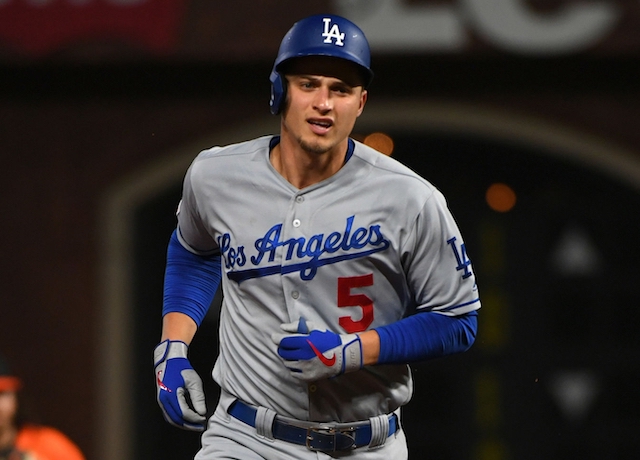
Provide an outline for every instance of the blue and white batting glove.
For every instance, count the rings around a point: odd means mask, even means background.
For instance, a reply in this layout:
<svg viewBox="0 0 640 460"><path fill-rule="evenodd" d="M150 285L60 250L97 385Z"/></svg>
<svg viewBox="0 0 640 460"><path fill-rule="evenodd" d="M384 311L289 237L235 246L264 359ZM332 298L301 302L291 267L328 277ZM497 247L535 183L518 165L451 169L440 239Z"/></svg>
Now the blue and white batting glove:
<svg viewBox="0 0 640 460"><path fill-rule="evenodd" d="M334 377L341 374L358 370L363 367L362 345L359 336L355 334L337 334L332 332L315 329L309 331L306 323L302 319L297 322L281 324L281 327L287 334L275 333L271 336L272 340L278 347L278 353L293 376L304 381L314 381Z"/></svg>
<svg viewBox="0 0 640 460"><path fill-rule="evenodd" d="M202 380L191 365L187 357L188 347L186 343L179 341L172 341L166 340L157 345L154 351L154 362L157 392L157 400L165 418L169 423L183 429L195 431L203 431L206 419L206 406Z"/></svg>

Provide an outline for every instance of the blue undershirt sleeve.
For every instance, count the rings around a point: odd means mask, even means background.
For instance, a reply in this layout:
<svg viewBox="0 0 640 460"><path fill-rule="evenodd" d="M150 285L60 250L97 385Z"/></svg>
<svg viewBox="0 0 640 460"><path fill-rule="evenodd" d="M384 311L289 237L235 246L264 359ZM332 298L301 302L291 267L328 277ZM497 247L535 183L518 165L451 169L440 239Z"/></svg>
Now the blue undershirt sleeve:
<svg viewBox="0 0 640 460"><path fill-rule="evenodd" d="M468 350L475 340L477 329L477 312L473 311L464 315L456 316L448 316L434 312L420 312L394 323L376 328L380 339L380 352L378 364L395 364L421 361L462 352Z"/></svg>
<svg viewBox="0 0 640 460"><path fill-rule="evenodd" d="M174 231L168 244L167 259L164 281L163 316L170 312L179 312L190 316L199 326L204 318L214 298L220 282L222 272L220 255L202 256L194 254L184 248L178 240L176 231Z"/></svg>

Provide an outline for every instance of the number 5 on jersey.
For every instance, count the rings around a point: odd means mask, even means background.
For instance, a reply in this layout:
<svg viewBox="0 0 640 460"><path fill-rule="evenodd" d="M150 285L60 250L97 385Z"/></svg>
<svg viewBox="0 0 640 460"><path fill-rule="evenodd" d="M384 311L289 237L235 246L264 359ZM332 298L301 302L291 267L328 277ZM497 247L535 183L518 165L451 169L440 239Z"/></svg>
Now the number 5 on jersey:
<svg viewBox="0 0 640 460"><path fill-rule="evenodd" d="M352 294L351 290L355 288L367 287L373 285L373 273L365 275L350 277L339 277L337 287L337 307L352 307L356 306L362 308L362 319L355 321L351 316L343 316L339 317L339 324L346 332L351 334L364 331L370 326L374 319L373 306L373 300L364 294Z"/></svg>

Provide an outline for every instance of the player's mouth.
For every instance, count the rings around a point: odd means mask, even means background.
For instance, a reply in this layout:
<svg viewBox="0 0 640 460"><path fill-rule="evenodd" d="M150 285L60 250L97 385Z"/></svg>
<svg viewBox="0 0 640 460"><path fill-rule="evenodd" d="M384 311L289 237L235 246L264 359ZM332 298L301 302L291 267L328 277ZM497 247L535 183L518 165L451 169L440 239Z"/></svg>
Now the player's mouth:
<svg viewBox="0 0 640 460"><path fill-rule="evenodd" d="M306 120L308 123L312 131L316 134L322 135L327 133L333 125L333 121L329 119L321 119L314 118Z"/></svg>

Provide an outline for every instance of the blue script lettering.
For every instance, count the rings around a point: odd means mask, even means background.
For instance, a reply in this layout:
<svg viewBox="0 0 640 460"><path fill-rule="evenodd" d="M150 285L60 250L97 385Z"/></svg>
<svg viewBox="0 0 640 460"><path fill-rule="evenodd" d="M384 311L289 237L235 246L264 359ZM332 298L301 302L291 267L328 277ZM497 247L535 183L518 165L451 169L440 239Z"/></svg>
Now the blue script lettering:
<svg viewBox="0 0 640 460"><path fill-rule="evenodd" d="M244 253L244 246L240 246L237 248L232 248L230 243L231 239L230 234L226 233L225 234L217 238L218 243L221 252L224 256L225 264L226 268L233 269L237 263L238 266L244 266L246 263L246 257Z"/></svg>
<svg viewBox="0 0 640 460"><path fill-rule="evenodd" d="M282 228L282 224L277 224L267 231L264 237L257 240L256 239L255 246L258 251L258 256L252 256L251 261L254 265L258 265L262 260L263 256L267 253L269 253L269 260L270 262L274 261L276 248L281 245L279 241Z"/></svg>
<svg viewBox="0 0 640 460"><path fill-rule="evenodd" d="M249 258L252 265L256 267L264 261L273 262L276 256L276 250L282 246L284 261L299 260L299 262L288 265L277 265L233 271L235 265L242 266L247 262L243 245L236 248L231 247L231 236L227 233L218 238L220 249L225 259L225 266L232 270L228 274L229 278L238 282L248 279L272 275L299 272L302 280L312 280L320 267L346 260L364 257L387 249L391 244L384 236L379 225L372 225L367 228L363 227L353 228L355 216L350 216L346 221L345 229L341 232L332 232L326 236L322 233L313 235L307 239L302 237L281 240L283 223L279 223L270 228L263 237L256 239L254 246L257 252ZM341 250L345 253L337 256L321 258L323 255L336 253Z"/></svg>

